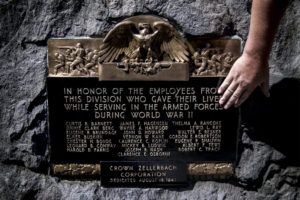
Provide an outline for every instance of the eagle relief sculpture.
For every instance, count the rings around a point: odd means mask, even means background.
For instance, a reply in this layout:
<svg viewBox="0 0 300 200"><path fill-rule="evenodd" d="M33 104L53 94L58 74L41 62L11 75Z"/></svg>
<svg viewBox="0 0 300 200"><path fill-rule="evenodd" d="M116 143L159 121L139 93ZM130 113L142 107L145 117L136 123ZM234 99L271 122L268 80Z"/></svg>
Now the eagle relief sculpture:
<svg viewBox="0 0 300 200"><path fill-rule="evenodd" d="M174 27L167 22L159 18L151 16L138 16L136 17L132 17L125 20L116 25L106 36L103 41L103 43L100 47L100 55L99 62L102 64L115 62L118 68L127 73L135 73L145 75L152 75L158 73L160 70L170 68L173 62L182 63L187 63L189 60L189 54L188 47L185 40L183 38L174 28Z"/></svg>
<svg viewBox="0 0 300 200"><path fill-rule="evenodd" d="M51 39L48 41L49 49L49 76L58 77L99 77L99 80L143 80L147 81L156 80L172 80L187 81L191 77L223 77L227 75L234 62L239 57L239 41L222 39L214 40L209 40L201 39L188 41L168 22L158 17L145 15L141 15L128 18L120 22L112 29L107 34L104 39L98 38L56 39Z"/></svg>

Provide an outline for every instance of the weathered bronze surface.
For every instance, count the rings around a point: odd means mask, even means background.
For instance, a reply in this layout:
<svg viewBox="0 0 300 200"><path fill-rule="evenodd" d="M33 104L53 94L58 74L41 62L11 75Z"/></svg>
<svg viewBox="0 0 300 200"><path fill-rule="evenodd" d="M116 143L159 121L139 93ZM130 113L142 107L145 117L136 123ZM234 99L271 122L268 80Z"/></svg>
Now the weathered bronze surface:
<svg viewBox="0 0 300 200"><path fill-rule="evenodd" d="M183 37L176 31L172 25L158 17L150 16L137 16L126 19L117 25L106 35L100 48L100 56L99 60L100 66L99 76L100 80L153 80L188 80L188 69L189 53L187 43Z"/></svg>
<svg viewBox="0 0 300 200"><path fill-rule="evenodd" d="M100 165L101 164L57 164L53 166L53 168L54 174L58 175L67 176L75 176L73 177L80 176L94 176L99 175L101 174Z"/></svg>
<svg viewBox="0 0 300 200"><path fill-rule="evenodd" d="M95 77L99 76L99 80L156 80L188 80L188 72L193 77L221 77L226 76L234 62L238 57L240 53L240 41L236 39L222 39L212 40L206 39L188 40L184 39L174 27L164 20L160 18L152 16L136 16L124 20L118 24L108 33L104 39L51 39L48 41L49 77ZM177 68L180 65L181 67L180 73Z"/></svg>
<svg viewBox="0 0 300 200"><path fill-rule="evenodd" d="M231 163L190 163L188 164L187 165L187 174L190 180L191 179L209 179L213 178L224 179L229 177L232 176L233 172L233 164ZM53 170L55 175L64 176L71 176L76 178L77 177L85 176L90 177L97 176L101 175L101 164L57 164L53 166Z"/></svg>
<svg viewBox="0 0 300 200"><path fill-rule="evenodd" d="M202 39L198 40L194 40L189 42L194 49L192 59L193 61L191 69L191 77L222 77L227 75L235 60L239 57L241 49L240 45L240 41L237 39L218 39L214 40L206 39Z"/></svg>
<svg viewBox="0 0 300 200"><path fill-rule="evenodd" d="M98 77L98 70L99 62L98 64L99 52L99 48L102 43L102 39L92 39L52 39L48 40L48 54L49 76L52 77Z"/></svg>
<svg viewBox="0 0 300 200"><path fill-rule="evenodd" d="M48 44L49 83L54 84L47 89L55 96L53 91L66 95L58 97L63 99L65 103L59 103L60 107L59 112L60 121L66 120L60 109L65 110L64 106L74 106L74 111L63 110L67 114L71 113L70 122L74 119L81 120L82 113L90 115L83 117L85 121L113 121L108 118L94 119L84 106L90 106L94 102L87 102L83 105L86 95L74 92L86 88L97 87L99 82L94 77L98 77L100 81L159 81L163 82L172 84L178 81L187 81L184 83L180 83L180 87L186 87L191 83L195 84L188 87L195 88L197 84L203 88L197 90L203 97L196 102L190 102L170 100L169 105L175 105L182 103L191 103L204 106L196 108L204 109L203 113L199 113L196 117L177 119L179 121L199 120L220 110L217 101L219 97L213 92L222 78L226 76L233 64L240 54L240 39L225 39L183 38L179 32L168 22L160 18L152 16L135 16L124 20L118 24L103 38L49 39ZM210 160L210 156L201 160L192 159L187 161L187 174L190 179L224 179L233 175L233 159L227 159L223 156L219 156L217 160ZM90 164L103 160L103 157L92 161L80 160L81 164L77 164L74 157L68 160L53 162L53 174L61 176L84 177L99 177L101 173L101 164ZM75 88L74 83L69 77L75 77L87 78L92 77L95 79L83 79L89 82ZM212 80L212 78L198 78L200 77L214 77L212 86L208 87L200 79ZM61 78L66 78L61 88L51 81L57 81ZM103 82L99 86L108 91L108 86ZM128 87L136 82L127 82L121 87ZM66 131L63 123L62 128L54 132ZM70 138L70 140L85 140L82 138ZM73 131L78 132L83 131L75 127ZM210 149L218 148L211 143ZM61 101L55 98L50 103ZM143 95L139 93L133 93L137 97ZM231 140L231 137L226 137L227 142ZM174 121L174 119L163 119L167 121ZM195 143L189 142L190 148ZM193 96L183 96L189 99ZM108 104L103 101L98 104ZM68 162L74 164L59 164ZM208 106L207 112L204 104ZM110 82L110 85L118 84ZM60 143L64 144L60 137ZM109 150L109 156L113 155ZM131 86L134 90L136 85ZM80 84L85 81L80 80ZM84 155L89 155L89 151ZM56 128L58 123L55 121ZM137 111L146 111L141 109ZM115 85L116 88L121 86ZM95 96L91 95L90 99Z"/></svg>
<svg viewBox="0 0 300 200"><path fill-rule="evenodd" d="M189 53L187 50L187 44L180 34L176 31L172 25L158 17L150 16L137 16L126 19L117 25L106 35L100 48L100 58L99 62L105 62L103 63L118 61L139 62L141 63L146 62L164 61L187 62Z"/></svg>
<svg viewBox="0 0 300 200"><path fill-rule="evenodd" d="M100 79L104 81L130 80L147 81L157 81L161 80L176 81L185 81L189 79L189 65L185 63L175 62L177 63L165 62L158 62L154 63L148 62L143 63L119 64L109 63L100 65L101 67L99 68L100 72Z"/></svg>
<svg viewBox="0 0 300 200"><path fill-rule="evenodd" d="M233 164L231 163L192 163L188 164L188 174L189 178L193 179L202 179L213 178L224 179L229 177L233 175Z"/></svg>

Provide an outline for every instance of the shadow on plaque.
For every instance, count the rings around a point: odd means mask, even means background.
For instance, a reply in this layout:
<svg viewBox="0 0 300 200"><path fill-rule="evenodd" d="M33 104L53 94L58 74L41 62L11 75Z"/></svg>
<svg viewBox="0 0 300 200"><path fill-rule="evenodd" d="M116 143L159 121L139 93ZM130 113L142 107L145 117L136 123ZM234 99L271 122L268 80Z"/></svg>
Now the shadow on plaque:
<svg viewBox="0 0 300 200"><path fill-rule="evenodd" d="M249 136L252 140L261 141L273 147L287 157L283 160L287 165L300 166L300 92L300 80L290 78L286 78L275 84L270 89L270 97L266 98L262 93L258 87L242 108L242 119L246 126L251 128Z"/></svg>

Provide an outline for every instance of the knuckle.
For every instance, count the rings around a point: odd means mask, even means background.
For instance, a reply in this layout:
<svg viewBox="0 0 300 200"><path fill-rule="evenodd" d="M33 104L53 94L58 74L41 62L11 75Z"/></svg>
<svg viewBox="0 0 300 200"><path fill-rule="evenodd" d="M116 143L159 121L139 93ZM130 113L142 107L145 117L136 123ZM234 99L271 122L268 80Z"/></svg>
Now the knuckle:
<svg viewBox="0 0 300 200"><path fill-rule="evenodd" d="M243 88L247 88L250 84L250 82L246 80L241 80L239 83L240 87Z"/></svg>
<svg viewBox="0 0 300 200"><path fill-rule="evenodd" d="M238 92L232 95L233 99L237 99L240 95Z"/></svg>
<svg viewBox="0 0 300 200"><path fill-rule="evenodd" d="M223 102L223 104L226 100L226 98L227 97L223 96L222 97L220 100L220 102Z"/></svg>
<svg viewBox="0 0 300 200"><path fill-rule="evenodd" d="M228 105L232 105L233 102L232 97L227 103Z"/></svg>
<svg viewBox="0 0 300 200"><path fill-rule="evenodd" d="M224 99L227 99L229 97L230 93L226 90L225 94L223 96Z"/></svg>
<svg viewBox="0 0 300 200"><path fill-rule="evenodd" d="M220 86L223 88L228 86L229 84L229 83L224 81L222 85Z"/></svg>
<svg viewBox="0 0 300 200"><path fill-rule="evenodd" d="M233 104L234 100L235 102L238 97L236 94L235 94L233 94L230 99L230 100Z"/></svg>

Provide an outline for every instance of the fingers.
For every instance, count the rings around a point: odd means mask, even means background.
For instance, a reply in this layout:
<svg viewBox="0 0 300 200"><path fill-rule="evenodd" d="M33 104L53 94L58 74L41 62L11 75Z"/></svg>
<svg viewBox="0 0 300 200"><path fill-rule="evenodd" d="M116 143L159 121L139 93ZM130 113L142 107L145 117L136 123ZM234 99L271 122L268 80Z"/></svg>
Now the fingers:
<svg viewBox="0 0 300 200"><path fill-rule="evenodd" d="M240 97L243 91L241 87L238 87L230 97L226 103L224 107L224 109L228 109L230 107L234 104L235 104L235 103Z"/></svg>
<svg viewBox="0 0 300 200"><path fill-rule="evenodd" d="M236 100L238 101L236 101L234 106L237 107L239 107L250 95L252 91L253 90L248 90L250 89L246 90L241 94L241 95L239 99Z"/></svg>
<svg viewBox="0 0 300 200"><path fill-rule="evenodd" d="M233 83L226 89L226 90L220 100L219 103L222 105L228 102L229 100L233 95L234 93L236 96L236 91L235 91L237 87L237 85Z"/></svg>
<svg viewBox="0 0 300 200"><path fill-rule="evenodd" d="M226 89L228 88L232 81L232 77L229 75L228 75L223 82L219 88L218 91L219 94L223 94Z"/></svg>

